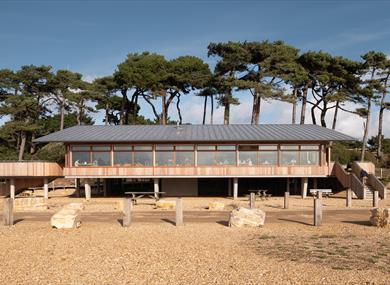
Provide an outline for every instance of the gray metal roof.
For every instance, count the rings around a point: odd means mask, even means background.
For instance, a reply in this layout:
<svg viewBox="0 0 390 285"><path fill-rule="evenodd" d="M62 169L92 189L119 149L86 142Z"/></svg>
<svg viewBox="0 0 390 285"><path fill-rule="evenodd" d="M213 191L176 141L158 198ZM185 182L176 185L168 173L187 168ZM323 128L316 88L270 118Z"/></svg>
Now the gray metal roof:
<svg viewBox="0 0 390 285"><path fill-rule="evenodd" d="M280 142L307 141L350 141L356 139L342 133L316 125L268 124L253 125L245 124L236 124L232 125L183 125L179 126L171 125L137 125L115 126L102 126L98 125L86 126L77 126L65 129L34 140L34 142L44 143L49 142L206 142L210 141L217 142L253 142L257 141L262 142L269 142L276 141Z"/></svg>

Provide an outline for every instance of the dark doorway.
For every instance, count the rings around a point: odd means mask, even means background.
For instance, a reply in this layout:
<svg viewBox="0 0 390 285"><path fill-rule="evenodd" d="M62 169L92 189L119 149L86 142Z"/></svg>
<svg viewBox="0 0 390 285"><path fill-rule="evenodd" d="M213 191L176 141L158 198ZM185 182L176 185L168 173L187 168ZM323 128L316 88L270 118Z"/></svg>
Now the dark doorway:
<svg viewBox="0 0 390 285"><path fill-rule="evenodd" d="M198 195L201 196L227 196L228 194L229 180L228 178L202 178L198 179Z"/></svg>

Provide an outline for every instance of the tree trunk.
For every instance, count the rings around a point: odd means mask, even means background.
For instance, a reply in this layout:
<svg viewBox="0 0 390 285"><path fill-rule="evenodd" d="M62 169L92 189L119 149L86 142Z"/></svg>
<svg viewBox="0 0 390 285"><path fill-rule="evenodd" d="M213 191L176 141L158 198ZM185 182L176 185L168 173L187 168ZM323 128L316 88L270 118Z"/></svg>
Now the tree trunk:
<svg viewBox="0 0 390 285"><path fill-rule="evenodd" d="M124 125L125 121L125 117L127 105L128 98L127 97L127 89L121 89L122 98L120 114L120 125Z"/></svg>
<svg viewBox="0 0 390 285"><path fill-rule="evenodd" d="M326 119L327 103L324 99L323 104L323 108L322 108L320 116L321 126L326 127L326 122L325 118Z"/></svg>
<svg viewBox="0 0 390 285"><path fill-rule="evenodd" d="M107 102L105 105L105 125L108 125L109 123L109 107Z"/></svg>
<svg viewBox="0 0 390 285"><path fill-rule="evenodd" d="M334 116L333 120L332 129L335 130L336 126L338 113L339 107L339 101L337 101L336 104Z"/></svg>
<svg viewBox="0 0 390 285"><path fill-rule="evenodd" d="M26 142L26 133L23 131L21 131L21 138L20 147L19 151L18 160L21 161L23 160L25 148Z"/></svg>
<svg viewBox="0 0 390 285"><path fill-rule="evenodd" d="M385 107L385 100L387 93L387 83L389 79L390 75L390 72L385 79L384 84L384 91L383 91L381 100L380 104L379 117L378 126L377 145L377 158L380 162L382 159L383 155L382 150L383 130L383 118Z"/></svg>
<svg viewBox="0 0 390 285"><path fill-rule="evenodd" d="M66 99L63 99L60 104L60 130L63 130L64 129L64 125L65 109L65 104L64 100Z"/></svg>
<svg viewBox="0 0 390 285"><path fill-rule="evenodd" d="M211 95L211 105L210 110L211 108L210 113L211 111L210 116L210 124L213 125L213 121L214 107L214 97L215 96Z"/></svg>
<svg viewBox="0 0 390 285"><path fill-rule="evenodd" d="M364 161L365 156L366 146L368 138L369 126L370 122L371 104L371 98L368 99L367 110L367 116L365 125L364 130L363 142L361 156L361 161Z"/></svg>
<svg viewBox="0 0 390 285"><path fill-rule="evenodd" d="M203 96L205 97L204 100L203 113L203 117L202 124L205 125L206 119L207 104L207 100L208 96Z"/></svg>
<svg viewBox="0 0 390 285"><path fill-rule="evenodd" d="M180 96L182 95L178 94L177 97L176 107L177 109L179 120L179 124L182 125L182 118L180 106Z"/></svg>
<svg viewBox="0 0 390 285"><path fill-rule="evenodd" d="M308 89L305 85L305 87L303 91L302 100L301 110L300 123L301 125L305 123L305 115L306 109L307 97Z"/></svg>
<svg viewBox="0 0 390 285"><path fill-rule="evenodd" d="M36 150L36 145L37 144L33 143L34 138L35 140L35 134L33 133L31 137L30 153L30 154L34 154Z"/></svg>
<svg viewBox="0 0 390 285"><path fill-rule="evenodd" d="M162 108L160 124L165 125L167 124L167 113L166 98L166 94L162 94L161 97Z"/></svg>
<svg viewBox="0 0 390 285"><path fill-rule="evenodd" d="M311 112L312 122L315 126L316 125L316 121L315 110L317 107L317 105L315 105L311 107Z"/></svg>
<svg viewBox="0 0 390 285"><path fill-rule="evenodd" d="M137 115L138 99L138 95L139 94L135 95L135 99L133 103L133 122L131 123L136 124L137 122Z"/></svg>
<svg viewBox="0 0 390 285"><path fill-rule="evenodd" d="M252 125L256 125L259 124L260 109L261 101L261 96L256 92L254 92L253 97L252 115L251 122Z"/></svg>
<svg viewBox="0 0 390 285"><path fill-rule="evenodd" d="M226 103L224 106L224 125L229 125L230 117L230 103Z"/></svg>
<svg viewBox="0 0 390 285"><path fill-rule="evenodd" d="M292 124L296 124L296 113L297 101L297 97L298 89L296 88L294 88L293 95L294 102L292 104L292 121L291 119Z"/></svg>

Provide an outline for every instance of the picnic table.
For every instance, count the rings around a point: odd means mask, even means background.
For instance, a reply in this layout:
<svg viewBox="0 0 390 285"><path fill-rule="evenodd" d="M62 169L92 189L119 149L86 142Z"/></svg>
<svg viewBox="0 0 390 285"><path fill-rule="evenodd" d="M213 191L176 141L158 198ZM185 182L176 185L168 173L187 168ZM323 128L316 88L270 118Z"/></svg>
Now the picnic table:
<svg viewBox="0 0 390 285"><path fill-rule="evenodd" d="M317 196L318 193L321 193L321 196L324 196L325 198L329 198L332 194L333 196L332 189L310 189L310 193L314 196Z"/></svg>
<svg viewBox="0 0 390 285"><path fill-rule="evenodd" d="M247 190L250 192L254 192L256 196L260 197L261 200L268 200L268 198L272 196L271 194L267 194L268 189L257 189L255 190Z"/></svg>
<svg viewBox="0 0 390 285"><path fill-rule="evenodd" d="M158 201L160 198L159 194L165 194L165 192L150 192L152 191L146 192L133 191L129 192L125 192L124 194L126 195L130 195L132 196L132 200L135 206L137 203L137 199L143 198L145 197L153 199L156 201Z"/></svg>

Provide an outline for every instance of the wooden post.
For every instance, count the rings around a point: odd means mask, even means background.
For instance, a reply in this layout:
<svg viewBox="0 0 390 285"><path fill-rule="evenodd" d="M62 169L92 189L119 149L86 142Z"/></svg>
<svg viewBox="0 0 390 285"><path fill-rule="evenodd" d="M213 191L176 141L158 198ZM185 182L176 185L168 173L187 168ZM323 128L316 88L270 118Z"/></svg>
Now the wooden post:
<svg viewBox="0 0 390 285"><path fill-rule="evenodd" d="M233 178L233 198L235 201L238 197L238 178Z"/></svg>
<svg viewBox="0 0 390 285"><path fill-rule="evenodd" d="M85 197L88 202L91 198L91 187L88 180L86 180L85 183L84 188L85 186Z"/></svg>
<svg viewBox="0 0 390 285"><path fill-rule="evenodd" d="M284 209L288 209L289 207L289 196L290 194L287 190L284 194Z"/></svg>
<svg viewBox="0 0 390 285"><path fill-rule="evenodd" d="M255 207L255 193L251 192L253 193L250 193L249 201L249 205L250 209L254 209Z"/></svg>
<svg viewBox="0 0 390 285"><path fill-rule="evenodd" d="M131 219L132 203L132 199L130 198L124 198L123 201L123 213L124 211L123 224L122 222L123 227L129 227L131 224Z"/></svg>
<svg viewBox="0 0 390 285"><path fill-rule="evenodd" d="M175 225L178 226L182 226L183 224L183 211L182 202L182 198L177 198L176 201L176 214Z"/></svg>
<svg viewBox="0 0 390 285"><path fill-rule="evenodd" d="M10 197L11 199L15 199L15 180L16 179L12 178L10 180Z"/></svg>
<svg viewBox="0 0 390 285"><path fill-rule="evenodd" d="M307 177L303 177L301 181L301 195L304 200L307 196L308 183L308 179Z"/></svg>
<svg viewBox="0 0 390 285"><path fill-rule="evenodd" d="M158 195L159 189L159 178L155 178L154 181L154 195L156 199L160 198L158 197L159 193Z"/></svg>
<svg viewBox="0 0 390 285"><path fill-rule="evenodd" d="M351 188L347 188L346 191L346 207L348 208L352 207L352 192Z"/></svg>
<svg viewBox="0 0 390 285"><path fill-rule="evenodd" d="M10 226L14 224L13 209L13 203L14 199L12 198L5 198L4 200L3 211L4 209L3 215L4 225L6 226Z"/></svg>
<svg viewBox="0 0 390 285"><path fill-rule="evenodd" d="M317 195L314 199L314 226L321 226L322 224L322 194L319 190L317 193Z"/></svg>
<svg viewBox="0 0 390 285"><path fill-rule="evenodd" d="M378 191L374 191L373 194L373 207L375 208L379 208L379 193Z"/></svg>
<svg viewBox="0 0 390 285"><path fill-rule="evenodd" d="M48 199L49 188L48 185L48 178L44 178L44 188L43 186L44 190L44 199Z"/></svg>

